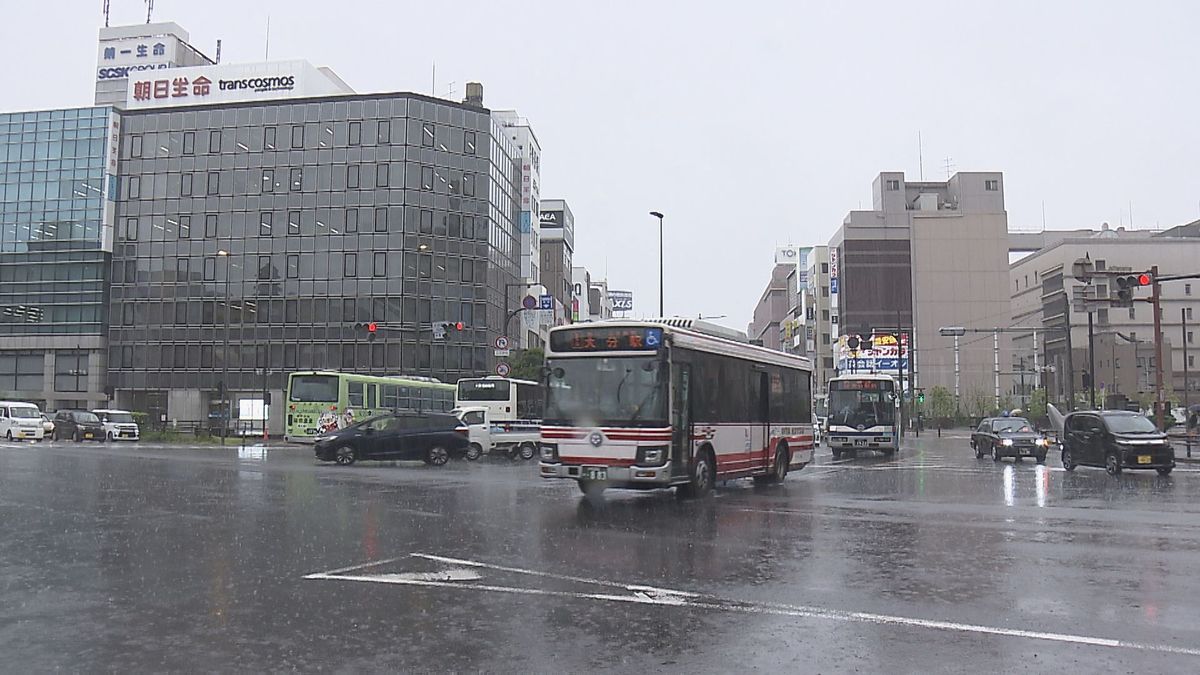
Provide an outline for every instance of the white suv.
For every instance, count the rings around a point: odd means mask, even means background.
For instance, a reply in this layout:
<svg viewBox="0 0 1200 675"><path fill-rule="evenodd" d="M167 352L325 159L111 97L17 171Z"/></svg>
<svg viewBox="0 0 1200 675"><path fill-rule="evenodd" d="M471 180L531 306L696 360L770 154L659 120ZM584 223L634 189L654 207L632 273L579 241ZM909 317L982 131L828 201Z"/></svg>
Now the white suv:
<svg viewBox="0 0 1200 675"><path fill-rule="evenodd" d="M108 409L100 409L91 411L102 421L108 441L126 440L133 441L138 441L140 437L140 430L131 413L127 411Z"/></svg>

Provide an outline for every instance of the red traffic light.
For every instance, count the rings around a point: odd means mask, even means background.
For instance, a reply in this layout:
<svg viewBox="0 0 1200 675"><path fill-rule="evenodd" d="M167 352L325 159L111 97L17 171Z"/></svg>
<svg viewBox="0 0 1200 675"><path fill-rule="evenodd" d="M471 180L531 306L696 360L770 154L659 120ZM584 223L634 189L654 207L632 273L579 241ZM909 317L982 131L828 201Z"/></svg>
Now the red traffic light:
<svg viewBox="0 0 1200 675"><path fill-rule="evenodd" d="M376 322L371 322L366 324L366 328L369 333L373 333L377 332L377 326Z"/></svg>
<svg viewBox="0 0 1200 675"><path fill-rule="evenodd" d="M1150 274L1142 273L1137 278L1138 284L1141 286L1148 286L1152 284L1153 280Z"/></svg>
<svg viewBox="0 0 1200 675"><path fill-rule="evenodd" d="M454 324L454 328L458 331L462 331L466 328L464 322L459 321Z"/></svg>

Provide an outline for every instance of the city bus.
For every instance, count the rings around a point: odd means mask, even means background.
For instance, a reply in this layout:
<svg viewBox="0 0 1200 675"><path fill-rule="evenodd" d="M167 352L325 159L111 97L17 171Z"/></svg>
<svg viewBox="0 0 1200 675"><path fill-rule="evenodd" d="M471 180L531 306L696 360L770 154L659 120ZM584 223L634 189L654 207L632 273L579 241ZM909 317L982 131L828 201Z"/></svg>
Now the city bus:
<svg viewBox="0 0 1200 675"><path fill-rule="evenodd" d="M616 320L551 328L544 371L547 383L539 471L544 479L575 479L585 495L597 495L608 487L641 489L675 487L682 496L703 497L719 481L753 476L758 482L781 482L790 470L802 468L813 459L813 433L811 407L811 364L808 359L747 344L742 334L691 319L666 319L653 322Z"/></svg>
<svg viewBox="0 0 1200 675"><path fill-rule="evenodd" d="M824 436L836 460L846 453L869 449L880 451L887 455L893 455L899 448L899 428L896 421L899 404L896 382L889 374L844 374L830 378L828 385L828 414Z"/></svg>
<svg viewBox="0 0 1200 675"><path fill-rule="evenodd" d="M305 371L289 373L286 395L285 441L310 444L318 434L348 426L355 422L392 411L443 412L450 410L454 402L455 386L432 378L409 376L387 377L371 376L333 371Z"/></svg>
<svg viewBox="0 0 1200 675"><path fill-rule="evenodd" d="M455 399L455 408L475 407L484 407L488 409L488 419L494 421L520 421L538 420L542 419L543 401L542 385L534 381L494 376L480 378L463 378L458 381Z"/></svg>

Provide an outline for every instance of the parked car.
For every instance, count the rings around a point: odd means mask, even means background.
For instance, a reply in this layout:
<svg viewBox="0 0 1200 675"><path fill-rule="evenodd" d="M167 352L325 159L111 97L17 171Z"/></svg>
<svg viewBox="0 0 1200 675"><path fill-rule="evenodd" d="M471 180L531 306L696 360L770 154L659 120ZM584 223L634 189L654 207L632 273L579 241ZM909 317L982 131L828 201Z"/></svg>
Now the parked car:
<svg viewBox="0 0 1200 675"><path fill-rule="evenodd" d="M464 456L469 446L469 429L455 415L443 413L398 413L379 416L315 437L314 454L318 460L335 462L342 465L349 465L358 460L377 459L423 459L428 465L443 466L451 456Z"/></svg>
<svg viewBox="0 0 1200 675"><path fill-rule="evenodd" d="M1019 417L997 417L983 419L972 434L971 445L978 459L990 454L993 460L998 462L1005 457L1012 457L1018 461L1025 457L1032 457L1040 464L1044 464L1051 442L1027 419Z"/></svg>
<svg viewBox="0 0 1200 675"><path fill-rule="evenodd" d="M78 410L63 410L57 412L54 421L55 428L53 436L54 440L70 439L79 442L86 440L94 440L100 442L107 442L107 437L103 424L97 416L91 412Z"/></svg>
<svg viewBox="0 0 1200 675"><path fill-rule="evenodd" d="M40 421L41 414L39 408L34 404L23 402L0 401L0 436L8 441L31 439L42 440L44 436L44 430Z"/></svg>
<svg viewBox="0 0 1200 675"><path fill-rule="evenodd" d="M1068 414L1063 421L1062 450L1062 462L1065 469L1070 472L1077 466L1103 466L1110 475L1117 475L1126 469L1154 469L1161 475L1168 475L1175 466L1174 450L1169 443L1166 434L1155 427L1154 423L1139 413L1120 411L1082 411Z"/></svg>
<svg viewBox="0 0 1200 675"><path fill-rule="evenodd" d="M54 424L51 418L44 412L40 414L44 434L44 438L51 438L54 430Z"/></svg>
<svg viewBox="0 0 1200 675"><path fill-rule="evenodd" d="M104 427L106 435L106 440L111 441L123 440L138 441L140 437L140 428L129 411L110 409L99 409L91 411L99 418Z"/></svg>

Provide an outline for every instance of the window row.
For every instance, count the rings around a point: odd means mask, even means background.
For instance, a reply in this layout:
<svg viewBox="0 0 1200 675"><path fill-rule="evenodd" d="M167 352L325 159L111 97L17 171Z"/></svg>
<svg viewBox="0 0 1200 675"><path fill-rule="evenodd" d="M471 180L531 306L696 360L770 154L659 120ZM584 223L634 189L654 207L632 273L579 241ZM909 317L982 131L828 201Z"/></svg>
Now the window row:
<svg viewBox="0 0 1200 675"><path fill-rule="evenodd" d="M362 232L384 233L405 231L404 207L372 207L320 210L327 218L320 218L318 210L290 211L283 213L265 211L258 214L257 237L354 234ZM249 224L232 233L218 214L206 214L201 221L191 215L158 218L132 217L123 219L119 236L123 241L155 240L203 238L208 239L254 237L254 226ZM487 237L486 223L469 215L412 209L416 221L408 228L409 232L469 240L484 241ZM277 222L277 216L285 216L287 222ZM249 220L252 214L237 214ZM202 229L196 229L203 222Z"/></svg>
<svg viewBox="0 0 1200 675"><path fill-rule="evenodd" d="M406 123L402 120L378 120L296 124L283 127L275 126L218 129L155 134L129 134L125 143L125 159L150 158L184 155L260 152L278 150L294 150L371 145L405 144ZM473 156L478 154L477 132L436 125L432 122L407 120L409 145L443 150ZM42 150L19 151L14 159L55 158L62 155L71 156L79 147L65 143L84 142L80 156L99 156L100 150L88 141L53 140L44 142L64 145ZM13 144L10 148L21 148L29 144ZM93 141L100 142L103 137L99 136Z"/></svg>
<svg viewBox="0 0 1200 675"><path fill-rule="evenodd" d="M249 298L242 299L168 302L126 301L119 304L120 325L145 327L162 325L223 327L228 325L265 324L319 325L345 323L347 339L359 337L351 332L350 324L369 321L425 325L438 321L461 321L472 329L486 322L485 304L439 299L407 297L376 297L372 298L313 298L291 299ZM384 339L400 337L384 334Z"/></svg>
<svg viewBox="0 0 1200 675"><path fill-rule="evenodd" d="M467 374L483 374L487 369L487 351L483 347L468 345L396 342L363 344L288 343L280 345L241 345L237 344L216 346L210 344L188 343L114 346L109 349L109 365L114 370L174 370L227 368L235 370L256 370L264 368L278 370L331 370L338 369L368 374L373 371L380 374L400 372L429 374L432 368L433 375L452 382L455 378L445 376L445 371L461 371ZM36 384L24 389L41 390L42 373L38 370ZM5 387L5 375L0 372L0 387L18 389L22 387ZM32 384L34 375L26 376Z"/></svg>
<svg viewBox="0 0 1200 675"><path fill-rule="evenodd" d="M484 196L478 189L477 174L411 163L396 162L390 163L291 167L284 176L284 169L263 168L259 182L250 181L250 169L208 171L200 174L193 172L127 176L124 180L124 199L160 199L190 197L254 195L272 193L357 190L394 187L467 197ZM62 183L44 184L25 183L9 186L15 202L79 194L76 183L67 181ZM89 192L82 193L99 200L99 187L85 186Z"/></svg>

